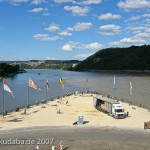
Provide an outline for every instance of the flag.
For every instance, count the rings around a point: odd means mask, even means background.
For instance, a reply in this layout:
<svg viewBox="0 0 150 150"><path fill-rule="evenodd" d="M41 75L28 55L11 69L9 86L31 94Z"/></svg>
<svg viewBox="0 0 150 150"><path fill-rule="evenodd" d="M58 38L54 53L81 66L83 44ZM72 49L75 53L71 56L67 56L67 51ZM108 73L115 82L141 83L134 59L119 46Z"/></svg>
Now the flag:
<svg viewBox="0 0 150 150"><path fill-rule="evenodd" d="M30 78L29 77L28 83L29 87L31 87L35 89L40 91L41 90L34 81Z"/></svg>
<svg viewBox="0 0 150 150"><path fill-rule="evenodd" d="M63 89L64 87L64 80L63 82L62 78L60 78L60 82L62 86Z"/></svg>
<svg viewBox="0 0 150 150"><path fill-rule="evenodd" d="M114 77L113 89L116 89L116 83L115 74Z"/></svg>
<svg viewBox="0 0 150 150"><path fill-rule="evenodd" d="M47 92L49 90L50 86L48 80L49 79L46 80Z"/></svg>
<svg viewBox="0 0 150 150"><path fill-rule="evenodd" d="M14 98L14 95L12 91L10 89L6 83L6 80L4 78L3 82L4 90L11 93Z"/></svg>
<svg viewBox="0 0 150 150"><path fill-rule="evenodd" d="M130 95L132 95L132 82L130 82Z"/></svg>

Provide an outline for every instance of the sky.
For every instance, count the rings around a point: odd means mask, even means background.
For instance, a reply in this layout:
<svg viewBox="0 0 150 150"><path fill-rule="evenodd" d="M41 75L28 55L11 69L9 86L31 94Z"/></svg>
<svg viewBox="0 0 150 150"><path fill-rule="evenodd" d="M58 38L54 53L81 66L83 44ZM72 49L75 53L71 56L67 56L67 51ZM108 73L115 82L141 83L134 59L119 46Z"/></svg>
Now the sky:
<svg viewBox="0 0 150 150"><path fill-rule="evenodd" d="M150 44L150 0L0 0L0 61L12 60L17 61L36 59L41 60L52 60L56 59L63 60L83 60L85 59L99 50L111 47L128 47L134 45L139 45Z"/></svg>

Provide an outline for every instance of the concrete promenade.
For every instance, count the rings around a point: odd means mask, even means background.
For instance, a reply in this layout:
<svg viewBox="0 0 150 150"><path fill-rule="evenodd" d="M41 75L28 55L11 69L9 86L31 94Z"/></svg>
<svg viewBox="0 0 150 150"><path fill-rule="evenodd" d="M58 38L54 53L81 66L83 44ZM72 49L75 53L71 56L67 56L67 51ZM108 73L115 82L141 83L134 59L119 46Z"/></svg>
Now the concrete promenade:
<svg viewBox="0 0 150 150"><path fill-rule="evenodd" d="M145 130L140 129L140 130L111 127L85 127L81 125L82 126L66 127L42 127L22 128L14 130L9 130L1 131L0 134L0 138L1 142L0 146L0 150L35 150L35 148L38 141L44 144L40 144L40 150L51 150L51 142L53 138L54 140L53 144L57 147L60 141L62 141L64 146L63 147L64 150L150 150L150 130ZM3 143L2 145L2 142L6 142L8 140L12 142L11 140L21 140L25 142L28 140L28 142L32 140L36 143L32 144L30 143L26 144L10 145ZM46 142L48 143L43 143Z"/></svg>

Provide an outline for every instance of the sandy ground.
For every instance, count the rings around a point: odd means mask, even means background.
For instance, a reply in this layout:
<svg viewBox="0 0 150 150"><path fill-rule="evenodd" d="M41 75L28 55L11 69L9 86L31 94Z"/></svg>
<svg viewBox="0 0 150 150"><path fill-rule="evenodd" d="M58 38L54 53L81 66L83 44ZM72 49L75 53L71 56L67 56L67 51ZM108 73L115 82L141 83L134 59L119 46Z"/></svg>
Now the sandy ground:
<svg viewBox="0 0 150 150"><path fill-rule="evenodd" d="M38 106L33 106L27 110L27 115L23 114L24 110L20 110L19 112L14 112L5 116L4 119L1 115L0 118L0 130L14 129L19 128L25 127L46 126L73 126L73 123L77 121L78 120L78 116L80 115L84 117L85 124L79 126L107 126L125 128L143 129L144 125L144 122L150 120L150 111L147 110L136 106L130 105L126 103L120 102L125 109L126 113L128 111L130 116L124 119L115 119L102 112L100 112L93 107L93 97L90 93L85 95L73 95L63 98L62 99L63 103L61 104L57 102L60 100L56 99L55 101L50 101L46 104L41 104ZM60 108L61 113L60 114L56 113L56 108ZM66 101L68 101L68 105L66 105ZM41 107L45 106L45 108Z"/></svg>

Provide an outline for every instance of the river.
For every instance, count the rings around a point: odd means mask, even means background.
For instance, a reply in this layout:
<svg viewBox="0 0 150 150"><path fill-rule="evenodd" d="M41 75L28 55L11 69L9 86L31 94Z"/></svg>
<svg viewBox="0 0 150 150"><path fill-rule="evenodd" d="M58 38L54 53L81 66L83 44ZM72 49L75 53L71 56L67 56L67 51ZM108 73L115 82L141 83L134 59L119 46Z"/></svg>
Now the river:
<svg viewBox="0 0 150 150"><path fill-rule="evenodd" d="M18 74L11 78L6 79L7 84L13 92L14 96L14 99L11 94L6 91L3 92L3 83L4 82L0 81L0 112L2 112L3 93L4 95L4 104L5 110L10 111L18 107L22 107L27 105L27 100L29 94L29 102L31 104L35 104L36 102L40 102L46 98L46 79L48 79L50 86L50 88L47 93L47 99L51 99L65 94L77 91L86 91L86 90L94 92L98 92L105 95L110 95L119 99L124 99L124 101L130 101L135 104L150 108L150 76L146 75L139 75L123 74L119 73L115 74L116 80L116 89L113 89L113 85L114 75L113 73L106 73L84 72L78 72L58 70L26 70L25 73ZM38 84L37 85L43 90L39 91L29 87L29 93L28 95L28 79L29 77ZM60 77L64 80L65 86L63 90L59 81ZM130 80L132 83L132 95L130 95ZM88 76L88 81L87 83L86 76Z"/></svg>

